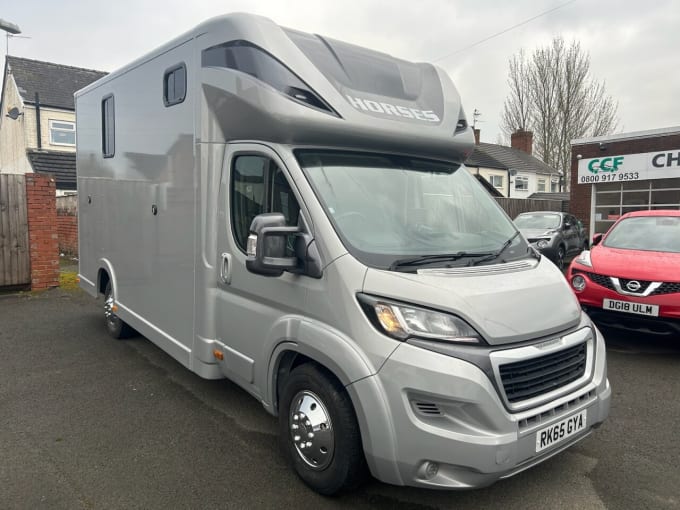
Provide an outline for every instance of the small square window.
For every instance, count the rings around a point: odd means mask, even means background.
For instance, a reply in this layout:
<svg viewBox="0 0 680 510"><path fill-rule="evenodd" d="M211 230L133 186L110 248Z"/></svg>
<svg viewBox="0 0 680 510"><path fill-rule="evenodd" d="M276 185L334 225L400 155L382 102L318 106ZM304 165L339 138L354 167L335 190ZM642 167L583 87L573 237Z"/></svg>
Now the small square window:
<svg viewBox="0 0 680 510"><path fill-rule="evenodd" d="M182 63L165 71L163 83L163 95L164 103L166 107L174 105L183 102L186 96L186 83L187 79L186 74L186 66Z"/></svg>

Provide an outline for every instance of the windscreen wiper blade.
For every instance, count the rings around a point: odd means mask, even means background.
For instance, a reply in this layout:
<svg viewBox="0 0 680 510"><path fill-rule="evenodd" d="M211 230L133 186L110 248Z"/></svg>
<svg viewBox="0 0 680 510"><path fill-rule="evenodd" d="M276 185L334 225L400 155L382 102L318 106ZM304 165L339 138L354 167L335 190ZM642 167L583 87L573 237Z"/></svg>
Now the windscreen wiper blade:
<svg viewBox="0 0 680 510"><path fill-rule="evenodd" d="M520 234L520 232L516 231L503 245L500 249L487 255L487 256L471 261L471 265L475 265L498 258L512 243Z"/></svg>
<svg viewBox="0 0 680 510"><path fill-rule="evenodd" d="M486 252L481 253L477 252L469 252L461 251L456 253L429 255L398 259L396 260L390 265L389 270L393 270L404 267L410 267L423 265L435 262L444 262L455 261L464 258L485 257L490 255L494 255L494 253Z"/></svg>

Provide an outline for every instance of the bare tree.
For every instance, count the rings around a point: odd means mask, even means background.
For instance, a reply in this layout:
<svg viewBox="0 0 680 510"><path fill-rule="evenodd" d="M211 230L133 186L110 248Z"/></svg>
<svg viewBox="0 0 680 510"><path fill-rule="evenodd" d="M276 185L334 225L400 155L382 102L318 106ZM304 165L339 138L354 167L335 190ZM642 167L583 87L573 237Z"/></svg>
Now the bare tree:
<svg viewBox="0 0 680 510"><path fill-rule="evenodd" d="M510 59L508 81L510 92L505 101L500 127L507 136L519 129L530 130L534 135L534 153L547 164L563 172L568 186L571 150L570 141L575 138L604 135L615 130L618 124L617 111L618 105L606 92L605 85L593 79L590 74L590 58L575 40L567 45L561 37L555 37L549 46L536 49L529 58L522 49Z"/></svg>

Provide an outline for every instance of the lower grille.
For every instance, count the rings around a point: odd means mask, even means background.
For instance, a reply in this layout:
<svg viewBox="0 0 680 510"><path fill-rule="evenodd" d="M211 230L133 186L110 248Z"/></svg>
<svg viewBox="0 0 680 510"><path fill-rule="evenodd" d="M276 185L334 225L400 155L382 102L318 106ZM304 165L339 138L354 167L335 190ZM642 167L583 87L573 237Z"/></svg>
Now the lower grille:
<svg viewBox="0 0 680 510"><path fill-rule="evenodd" d="M498 366L500 375L507 398L510 403L518 402L542 395L567 385L583 376L585 372L587 354L586 343L584 342L573 347L539 357Z"/></svg>

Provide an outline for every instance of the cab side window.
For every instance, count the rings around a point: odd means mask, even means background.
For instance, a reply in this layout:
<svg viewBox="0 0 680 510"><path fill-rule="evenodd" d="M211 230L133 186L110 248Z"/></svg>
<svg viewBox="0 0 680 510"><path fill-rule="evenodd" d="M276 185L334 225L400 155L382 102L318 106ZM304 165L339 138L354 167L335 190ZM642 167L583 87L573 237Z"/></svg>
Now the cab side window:
<svg viewBox="0 0 680 510"><path fill-rule="evenodd" d="M231 212L233 232L236 242L241 249L245 251L251 223L255 216L269 212L283 212L287 225L297 226L300 208L288 181L281 169L270 159L262 156L244 155L236 158L233 162L231 176Z"/></svg>

